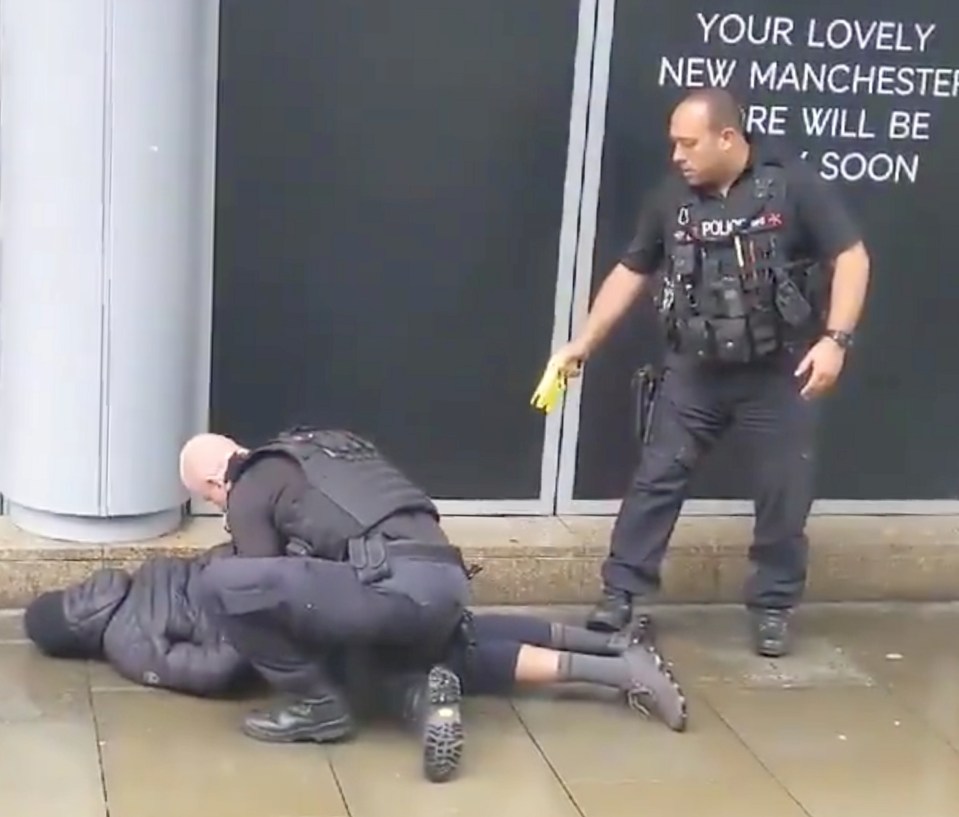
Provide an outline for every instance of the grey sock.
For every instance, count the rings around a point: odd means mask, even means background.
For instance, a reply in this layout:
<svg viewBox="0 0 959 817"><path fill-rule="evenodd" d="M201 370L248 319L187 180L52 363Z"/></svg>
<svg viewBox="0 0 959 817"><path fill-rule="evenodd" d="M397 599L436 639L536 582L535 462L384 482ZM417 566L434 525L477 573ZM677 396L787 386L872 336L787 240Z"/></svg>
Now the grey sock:
<svg viewBox="0 0 959 817"><path fill-rule="evenodd" d="M611 644L611 633L593 631L583 628L556 623L552 623L550 631L550 645L553 649L598 655L618 655L622 649L612 649Z"/></svg>
<svg viewBox="0 0 959 817"><path fill-rule="evenodd" d="M576 653L565 652L560 657L558 668L560 681L573 681L594 683L624 689L631 685L631 674L629 666L623 656L599 656Z"/></svg>

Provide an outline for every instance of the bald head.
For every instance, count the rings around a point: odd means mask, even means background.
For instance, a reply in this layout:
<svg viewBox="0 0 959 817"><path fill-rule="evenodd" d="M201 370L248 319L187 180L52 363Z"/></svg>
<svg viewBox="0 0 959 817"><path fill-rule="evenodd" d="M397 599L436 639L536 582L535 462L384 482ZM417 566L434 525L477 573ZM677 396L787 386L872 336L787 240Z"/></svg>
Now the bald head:
<svg viewBox="0 0 959 817"><path fill-rule="evenodd" d="M670 138L673 145L673 160L689 184L696 186L726 187L740 175L745 167L749 156L749 145L746 139L741 109L733 95L724 89L710 88L691 92L675 108L670 120Z"/></svg>
<svg viewBox="0 0 959 817"><path fill-rule="evenodd" d="M740 105L736 99L728 90L720 88L706 88L691 92L677 105L677 112L680 107L686 106L693 109L695 113L704 118L709 128L716 134L728 129L740 135L744 135L745 131L742 110Z"/></svg>
<svg viewBox="0 0 959 817"><path fill-rule="evenodd" d="M231 438L221 435L206 433L193 436L181 449L179 467L181 481L188 491L224 509L226 502L226 473L229 462L233 456L246 450Z"/></svg>

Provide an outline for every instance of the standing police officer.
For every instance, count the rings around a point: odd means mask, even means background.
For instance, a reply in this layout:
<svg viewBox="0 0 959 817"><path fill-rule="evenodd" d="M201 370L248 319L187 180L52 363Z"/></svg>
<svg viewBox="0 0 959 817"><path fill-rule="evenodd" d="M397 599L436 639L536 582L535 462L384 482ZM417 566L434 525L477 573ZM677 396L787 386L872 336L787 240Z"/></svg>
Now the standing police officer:
<svg viewBox="0 0 959 817"><path fill-rule="evenodd" d="M190 439L181 453L180 472L186 488L224 509L237 558L216 559L202 574L203 607L214 617L235 648L272 686L295 697L292 702L246 717L243 729L248 736L273 742L342 740L354 733L354 722L343 691L332 673L344 651L367 648L376 651L386 669L424 668L440 660L460 624L469 596L468 577L459 549L451 545L439 524L439 514L433 502L368 441L350 432L296 428L251 451L225 436L206 434ZM459 679L443 666L436 666L426 675L424 695L424 766L430 780L445 780L455 771L462 748Z"/></svg>
<svg viewBox="0 0 959 817"><path fill-rule="evenodd" d="M576 373L634 301L647 291L654 273L665 270L661 310L666 322L668 349L644 451L612 532L610 553L601 571L605 594L587 621L591 629L616 630L630 622L634 602L658 590L662 560L695 467L724 432L737 425L750 450L754 466L756 520L749 557L754 569L745 588L755 650L763 656L781 656L788 651L788 618L804 593L809 549L804 529L813 497L816 400L836 383L863 307L869 278L869 259L858 230L841 201L811 167L799 159L781 160L745 135L739 104L726 90L709 89L690 93L673 111L670 123L673 161L682 176L667 178L642 211L634 241L599 290L582 333L553 356L552 364L570 376ZM816 301L817 288L828 296L828 309ZM831 288L826 286L825 268L832 272Z"/></svg>

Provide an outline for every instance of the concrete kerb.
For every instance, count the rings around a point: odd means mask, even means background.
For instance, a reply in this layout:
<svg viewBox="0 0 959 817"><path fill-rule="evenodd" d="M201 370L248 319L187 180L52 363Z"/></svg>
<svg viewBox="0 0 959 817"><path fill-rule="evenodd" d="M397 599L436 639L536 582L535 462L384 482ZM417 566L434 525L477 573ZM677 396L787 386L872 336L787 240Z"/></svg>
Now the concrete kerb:
<svg viewBox="0 0 959 817"><path fill-rule="evenodd" d="M959 517L875 516L816 517L810 521L811 559L807 597L808 601L959 601ZM463 549L466 560L484 567L473 583L476 604L498 605L588 604L596 598L600 565L607 549L611 517L447 517L443 524L453 541ZM0 518L0 608L20 608L38 593L78 580L100 566L132 567L151 555L190 555L228 538L219 517L190 518L179 532L153 540L119 545L90 545L39 539L15 527L5 518ZM746 553L751 537L752 520L747 517L694 517L680 520L664 566L664 589L657 601L665 603L738 603L748 569Z"/></svg>

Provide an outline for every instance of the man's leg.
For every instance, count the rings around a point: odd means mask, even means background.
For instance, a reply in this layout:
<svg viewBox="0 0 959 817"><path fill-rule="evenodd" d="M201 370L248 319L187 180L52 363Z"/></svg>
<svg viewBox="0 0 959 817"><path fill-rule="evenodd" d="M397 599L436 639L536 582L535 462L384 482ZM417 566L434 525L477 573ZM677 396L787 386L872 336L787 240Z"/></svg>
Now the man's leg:
<svg viewBox="0 0 959 817"><path fill-rule="evenodd" d="M611 537L611 549L602 569L604 597L587 619L587 627L593 630L614 631L624 628L632 618L633 598L651 595L659 588L661 564L683 503L690 478L698 461L712 447L727 425L720 374L685 365L667 370L656 399L649 442L642 450L632 484L623 500Z"/></svg>
<svg viewBox="0 0 959 817"><path fill-rule="evenodd" d="M621 690L630 705L646 713L653 713L678 732L686 728L686 702L682 691L656 650L640 643L624 644L618 654L599 655L573 651L563 651L510 640L486 637L478 627L473 643L457 645L450 657L450 666L462 677L464 692L471 695L508 695L521 686L537 686L571 682L596 684Z"/></svg>
<svg viewBox="0 0 959 817"><path fill-rule="evenodd" d="M788 615L800 601L805 587L808 558L808 542L805 529L814 494L816 426L820 411L818 402L804 400L799 393L800 385L789 371L767 370L750 373L735 416L753 458L755 511L754 540L749 552L753 570L745 585L745 602L750 611L755 649L759 654L772 657L784 655L789 649Z"/></svg>
<svg viewBox="0 0 959 817"><path fill-rule="evenodd" d="M295 701L272 712L254 712L244 721L243 730L249 737L272 742L290 742L304 740L323 742L342 739L353 733L354 725L346 700L329 676L320 658L296 636L290 609L309 603L295 587L287 587L282 573L268 569L263 563L274 560L236 559L218 561L206 569L201 580L204 608L214 618L237 650L274 689L292 696Z"/></svg>
<svg viewBox="0 0 959 817"><path fill-rule="evenodd" d="M602 632L543 619L535 616L515 614L479 613L471 614L472 626L478 641L489 642L515 642L557 650L599 655L619 655L631 644L646 640L649 634L646 625L628 631Z"/></svg>

